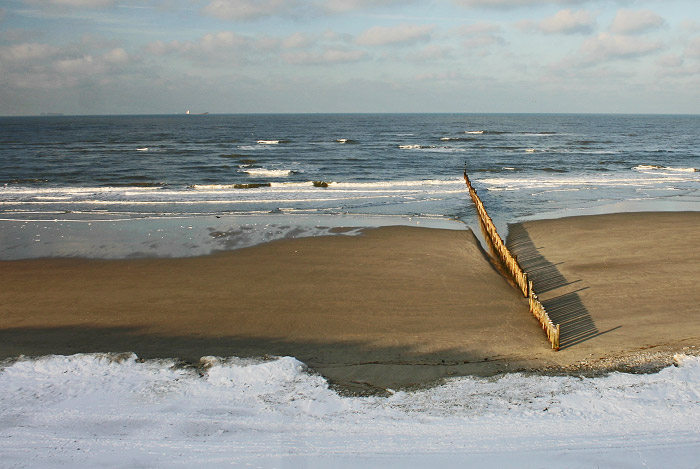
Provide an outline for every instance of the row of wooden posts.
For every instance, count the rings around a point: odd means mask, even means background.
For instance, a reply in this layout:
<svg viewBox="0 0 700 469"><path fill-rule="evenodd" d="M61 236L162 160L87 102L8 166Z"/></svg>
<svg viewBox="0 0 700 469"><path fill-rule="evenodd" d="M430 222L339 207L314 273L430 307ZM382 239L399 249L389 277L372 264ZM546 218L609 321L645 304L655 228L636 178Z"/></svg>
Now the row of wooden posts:
<svg viewBox="0 0 700 469"><path fill-rule="evenodd" d="M533 290L532 282L528 280L527 273L523 271L518 262L516 256L513 256L498 233L494 224L477 193L470 181L465 169L464 178L471 197L476 207L480 222L489 241L499 259L519 289L529 301L529 311L537 318L546 334L554 350L559 350L560 342L560 326L553 323L544 307Z"/></svg>

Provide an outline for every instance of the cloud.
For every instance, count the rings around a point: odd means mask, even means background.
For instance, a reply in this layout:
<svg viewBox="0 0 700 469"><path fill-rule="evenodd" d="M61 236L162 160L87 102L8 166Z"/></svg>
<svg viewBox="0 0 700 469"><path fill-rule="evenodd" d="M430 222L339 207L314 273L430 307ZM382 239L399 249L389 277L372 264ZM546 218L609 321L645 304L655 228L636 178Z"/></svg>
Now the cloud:
<svg viewBox="0 0 700 469"><path fill-rule="evenodd" d="M700 22L689 20L684 20L679 23L679 25L682 31L693 34L694 33L700 32Z"/></svg>
<svg viewBox="0 0 700 469"><path fill-rule="evenodd" d="M700 37L696 37L690 41L686 48L684 52L686 57L696 58L700 58Z"/></svg>
<svg viewBox="0 0 700 469"><path fill-rule="evenodd" d="M421 73L415 76L415 80L419 82L461 82L465 81L467 77L462 74L458 72L452 71L445 72L431 72Z"/></svg>
<svg viewBox="0 0 700 469"><path fill-rule="evenodd" d="M357 62L363 59L367 56L367 51L355 50L327 49L321 52L311 52L305 51L293 53L286 53L281 56L288 64L315 65L345 63Z"/></svg>
<svg viewBox="0 0 700 469"><path fill-rule="evenodd" d="M314 16L321 16L327 14L336 14L365 9L374 9L387 6L413 3L417 0L214 0L202 9L204 14L226 20L248 20L271 16L300 16L305 13Z"/></svg>
<svg viewBox="0 0 700 469"><path fill-rule="evenodd" d="M435 29L434 25L426 25L422 26L407 24L403 24L392 27L383 27L379 26L373 27L361 33L356 39L356 43L362 45L374 46L391 45L404 45L427 41L430 39L431 32Z"/></svg>
<svg viewBox="0 0 700 469"><path fill-rule="evenodd" d="M416 52L412 57L414 59L420 61L432 61L452 57L452 48L444 46L433 44L429 44L424 47Z"/></svg>
<svg viewBox="0 0 700 469"><path fill-rule="evenodd" d="M313 40L307 33L297 32L281 40L281 47L285 49L290 49L306 47L310 46L313 42Z"/></svg>
<svg viewBox="0 0 700 469"><path fill-rule="evenodd" d="M0 46L0 68L3 72L0 78L1 86L8 89L35 91L65 89L88 83L97 84L117 82L129 70L133 60L123 48L117 47L102 53L85 53L85 45L78 43L60 47L48 44L32 43L24 43L7 46Z"/></svg>
<svg viewBox="0 0 700 469"><path fill-rule="evenodd" d="M24 0L25 3L33 5L37 5L43 7L62 7L85 8L104 8L114 6L114 0Z"/></svg>
<svg viewBox="0 0 700 469"><path fill-rule="evenodd" d="M504 45L506 42L500 34L502 30L500 26L485 22L481 22L468 25L464 25L456 29L457 34L465 38L462 44L468 53L478 50L483 54L489 47Z"/></svg>
<svg viewBox="0 0 700 469"><path fill-rule="evenodd" d="M237 62L241 61L246 52L253 47L254 40L231 31L222 31L220 32L207 34L196 41L179 41L175 40L170 42L156 41L145 45L145 51L156 56L161 56L173 54L199 62L206 62L212 65L228 65L232 62ZM264 37L259 44L263 49L266 45L267 41Z"/></svg>
<svg viewBox="0 0 700 469"><path fill-rule="evenodd" d="M20 63L48 59L54 57L60 53L60 48L46 44L34 43L23 43L6 46L0 46L0 62L16 62Z"/></svg>
<svg viewBox="0 0 700 469"><path fill-rule="evenodd" d="M585 10L581 10L573 11L569 9L559 11L554 15L532 25L533 28L548 34L556 33L569 34L589 34L595 29L595 20L592 14Z"/></svg>
<svg viewBox="0 0 700 469"><path fill-rule="evenodd" d="M293 9L300 4L297 0L215 0L203 8L202 12L207 15L221 19L232 20L246 20L259 18L267 16L282 15L289 13L293 13Z"/></svg>
<svg viewBox="0 0 700 469"><path fill-rule="evenodd" d="M665 20L657 14L648 10L619 10L614 18L609 30L614 33L627 34L636 34L648 32L659 28L665 24Z"/></svg>
<svg viewBox="0 0 700 469"><path fill-rule="evenodd" d="M112 72L116 69L129 63L129 57L125 50L121 48L116 48L99 56L87 55L80 57L70 58L58 60L53 64L53 69L60 74L67 76L78 78L92 75L105 74Z"/></svg>
<svg viewBox="0 0 700 469"><path fill-rule="evenodd" d="M683 65L683 58L677 55L670 54L660 57L656 62L657 64L665 68L675 68L679 67Z"/></svg>
<svg viewBox="0 0 700 469"><path fill-rule="evenodd" d="M336 44L340 36L329 31L319 35L312 35L302 32L294 33L283 37L242 35L232 31L221 31L204 35L200 39L191 41L154 41L144 47L144 53L157 57L173 55L200 63L204 63L209 67L229 67L233 64L275 63L281 61L291 64L312 64L354 62L363 59L367 52L345 49L343 44ZM322 41L329 38L330 43Z"/></svg>
<svg viewBox="0 0 700 469"><path fill-rule="evenodd" d="M111 50L104 54L102 58L106 63L114 65L123 65L129 62L130 58L126 51L122 48L116 48Z"/></svg>
<svg viewBox="0 0 700 469"><path fill-rule="evenodd" d="M552 4L557 5L572 5L584 3L588 0L453 0L453 3L463 6L468 7L493 8L498 8L502 9L518 7L526 7L531 6Z"/></svg>
<svg viewBox="0 0 700 469"><path fill-rule="evenodd" d="M44 35L40 32L27 30L23 29L16 28L14 29L7 29L3 31L0 31L0 41L5 41L13 43L22 42L28 42L36 39Z"/></svg>
<svg viewBox="0 0 700 469"><path fill-rule="evenodd" d="M414 3L414 0L325 0L317 2L320 9L333 13L341 13L368 8L375 8L385 6L410 3Z"/></svg>
<svg viewBox="0 0 700 469"><path fill-rule="evenodd" d="M584 61L589 63L620 59L625 59L634 58L654 53L662 48L661 42L645 40L638 37L602 33L594 37L587 39L581 47L581 51Z"/></svg>

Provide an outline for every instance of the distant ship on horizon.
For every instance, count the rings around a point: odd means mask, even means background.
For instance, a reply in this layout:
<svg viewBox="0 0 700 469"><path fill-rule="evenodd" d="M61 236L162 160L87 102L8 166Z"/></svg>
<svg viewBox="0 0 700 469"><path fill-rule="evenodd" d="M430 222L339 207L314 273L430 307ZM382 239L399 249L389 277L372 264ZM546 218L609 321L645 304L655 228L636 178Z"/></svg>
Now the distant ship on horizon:
<svg viewBox="0 0 700 469"><path fill-rule="evenodd" d="M187 109L185 114L188 115L208 115L209 113L210 112L205 112L197 114L191 113L189 109Z"/></svg>

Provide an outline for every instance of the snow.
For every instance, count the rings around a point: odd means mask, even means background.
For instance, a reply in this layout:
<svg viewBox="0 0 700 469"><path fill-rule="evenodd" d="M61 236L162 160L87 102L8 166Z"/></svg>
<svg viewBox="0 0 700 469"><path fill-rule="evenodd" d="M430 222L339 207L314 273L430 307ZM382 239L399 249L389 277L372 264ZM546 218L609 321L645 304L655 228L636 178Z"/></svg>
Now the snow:
<svg viewBox="0 0 700 469"><path fill-rule="evenodd" d="M698 467L700 463L700 357L677 355L675 365L654 374L614 374L593 378L507 374L492 378L457 378L429 389L395 392L387 397L350 397L337 394L322 377L308 372L304 364L289 356L264 360L204 357L200 368L183 368L168 360L141 361L134 354L84 354L19 360L0 368L0 467L189 467L338 468L371 467L394 468L445 467L598 467Z"/></svg>

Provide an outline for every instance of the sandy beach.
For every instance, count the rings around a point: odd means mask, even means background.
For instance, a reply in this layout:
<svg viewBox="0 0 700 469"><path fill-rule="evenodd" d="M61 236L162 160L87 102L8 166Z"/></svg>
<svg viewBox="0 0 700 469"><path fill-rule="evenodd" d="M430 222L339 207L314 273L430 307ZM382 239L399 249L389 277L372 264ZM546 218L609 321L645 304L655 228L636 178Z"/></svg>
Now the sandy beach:
<svg viewBox="0 0 700 469"><path fill-rule="evenodd" d="M594 367L616 362L635 366L634 357L642 353L700 350L700 289L696 281L700 276L700 212L648 212L614 214L535 221L510 226L508 244L534 283L534 288L554 321L562 325L562 349L556 356L559 363Z"/></svg>
<svg viewBox="0 0 700 469"><path fill-rule="evenodd" d="M294 356L341 388L362 391L426 384L450 375L488 375L511 370L552 371L640 366L640 356L663 355L700 346L700 290L695 282L700 273L700 213L641 213L582 217L530 222L511 226L508 243L534 279L537 290L554 320L562 323L562 351L552 352L535 319L528 314L526 301L493 267L471 232L396 226L372 229L356 237L332 236L281 241L197 258L101 260L67 258L0 261L3 289L0 305L0 358L32 355L133 351L141 358L178 357L195 364L201 356Z"/></svg>

